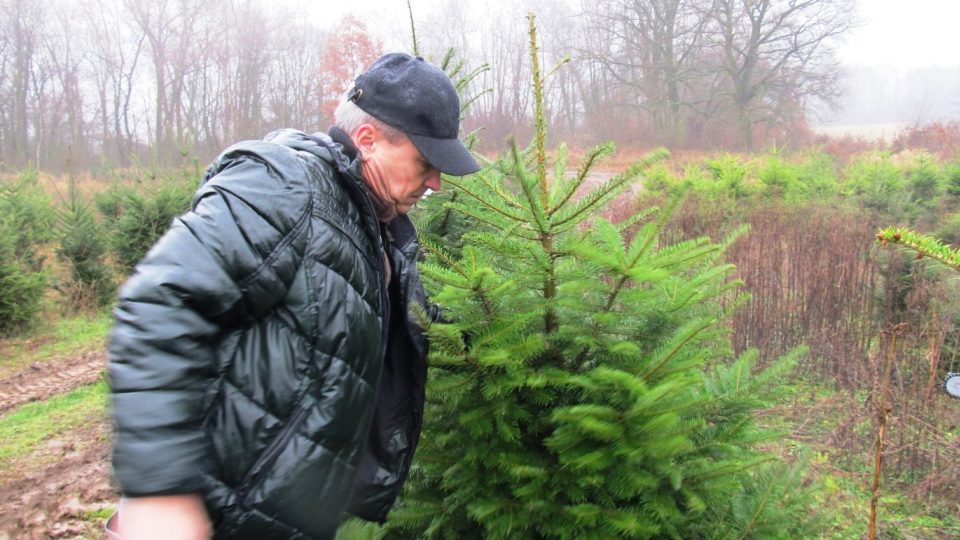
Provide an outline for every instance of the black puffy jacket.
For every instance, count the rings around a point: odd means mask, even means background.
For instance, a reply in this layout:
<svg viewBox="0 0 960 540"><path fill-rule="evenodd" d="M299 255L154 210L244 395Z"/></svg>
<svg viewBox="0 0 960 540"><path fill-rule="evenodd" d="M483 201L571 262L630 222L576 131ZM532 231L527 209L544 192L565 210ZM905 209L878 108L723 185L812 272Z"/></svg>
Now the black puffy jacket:
<svg viewBox="0 0 960 540"><path fill-rule="evenodd" d="M179 218L139 265L122 290L109 345L112 410L115 425L114 470L124 496L203 493L218 538L331 538L345 511L376 522L384 520L405 479L420 430L427 341L406 307L427 303L415 264L417 247L413 225L402 215L381 231L359 177L356 160L350 161L330 138L285 130L229 147L210 167L188 213ZM385 253L390 257L393 277L389 289L385 284Z"/></svg>

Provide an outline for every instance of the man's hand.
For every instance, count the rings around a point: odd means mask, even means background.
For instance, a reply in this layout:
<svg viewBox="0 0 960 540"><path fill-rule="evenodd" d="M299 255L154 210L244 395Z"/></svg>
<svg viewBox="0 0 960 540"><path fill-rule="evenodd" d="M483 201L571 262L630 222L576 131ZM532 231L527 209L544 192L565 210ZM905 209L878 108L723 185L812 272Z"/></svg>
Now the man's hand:
<svg viewBox="0 0 960 540"><path fill-rule="evenodd" d="M196 494L130 498L122 500L118 516L117 531L122 540L208 540L212 534L212 528L202 498Z"/></svg>

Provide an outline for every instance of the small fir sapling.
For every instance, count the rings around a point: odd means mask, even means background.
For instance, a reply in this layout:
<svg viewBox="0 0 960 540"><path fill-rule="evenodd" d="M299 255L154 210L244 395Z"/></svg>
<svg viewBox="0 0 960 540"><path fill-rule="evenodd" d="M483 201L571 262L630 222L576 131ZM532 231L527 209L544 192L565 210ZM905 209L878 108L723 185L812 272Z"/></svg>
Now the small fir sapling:
<svg viewBox="0 0 960 540"><path fill-rule="evenodd" d="M666 153L660 150L607 180L593 183L591 173L597 162L614 151L611 144L594 148L573 174L568 171L566 152L562 146L550 167L545 150L545 117L534 18L529 16L536 127L532 146L523 150L514 143L507 154L470 177L445 179L448 210L465 217L470 226L451 250L436 237L423 239L428 255L420 267L436 302L445 308L446 324L433 324L425 429L405 493L387 522L387 538L777 538L813 535L818 522L811 491L802 487L803 474L754 448L773 434L756 427L751 416L803 351L798 351L757 374L755 351L733 357L725 318L745 300L721 255L742 230L718 243L702 237L662 246L659 233L669 212L652 209L615 224L601 217L601 211Z"/></svg>

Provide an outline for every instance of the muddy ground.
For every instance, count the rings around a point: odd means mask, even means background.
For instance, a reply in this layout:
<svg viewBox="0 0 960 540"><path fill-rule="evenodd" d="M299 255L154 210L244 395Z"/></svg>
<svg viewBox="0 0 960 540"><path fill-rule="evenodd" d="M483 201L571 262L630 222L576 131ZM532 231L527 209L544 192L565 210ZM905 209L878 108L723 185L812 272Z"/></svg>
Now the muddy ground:
<svg viewBox="0 0 960 540"><path fill-rule="evenodd" d="M0 466L0 540L15 539L46 539L103 538L101 524L104 516L110 512L116 501L116 493L110 482L109 449L109 422L103 417L47 440L32 455ZM12 373L5 373L0 380L0 415L8 414L13 408L28 402L42 401L80 386L96 382L104 375L105 361L103 353L86 353L47 362L35 363Z"/></svg>

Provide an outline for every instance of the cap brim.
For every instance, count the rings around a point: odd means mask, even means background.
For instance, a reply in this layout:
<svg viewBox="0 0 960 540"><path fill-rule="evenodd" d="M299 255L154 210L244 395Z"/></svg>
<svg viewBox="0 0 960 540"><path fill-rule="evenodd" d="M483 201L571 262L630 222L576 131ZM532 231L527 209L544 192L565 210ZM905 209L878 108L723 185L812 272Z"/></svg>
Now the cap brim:
<svg viewBox="0 0 960 540"><path fill-rule="evenodd" d="M410 140L428 162L445 174L453 176L462 176L474 173L480 170L480 167L467 149L459 139L440 139L411 134L407 134Z"/></svg>

